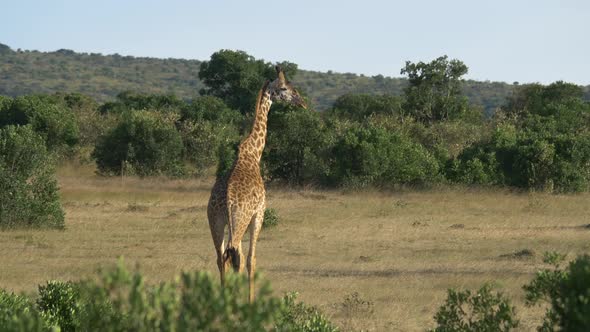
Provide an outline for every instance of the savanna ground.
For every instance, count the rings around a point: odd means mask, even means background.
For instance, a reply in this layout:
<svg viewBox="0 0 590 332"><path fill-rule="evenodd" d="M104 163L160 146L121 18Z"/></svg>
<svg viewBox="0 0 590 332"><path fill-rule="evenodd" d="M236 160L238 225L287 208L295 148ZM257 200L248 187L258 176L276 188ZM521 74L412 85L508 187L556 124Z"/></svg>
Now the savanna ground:
<svg viewBox="0 0 590 332"><path fill-rule="evenodd" d="M434 326L433 316L446 297L447 288L479 288L484 282L493 282L497 289L507 293L517 308L522 330L533 330L543 314L543 308L524 307L522 285L530 281L535 270L542 267L542 252L552 250L568 253L570 258L590 250L590 195L559 195L516 193L504 190L442 189L423 191L378 192L374 191L349 193L338 191L294 190L270 187L267 194L269 207L275 208L281 219L278 227L262 230L257 251L257 265L264 278L271 282L277 296L290 291L300 292L299 299L317 306L344 330L357 329L380 331L419 331ZM121 255L129 265L137 265L151 282L170 279L182 270L205 269L217 274L214 252L206 218L206 206L212 180L179 180L96 177L91 168L75 169L64 167L59 172L62 201L66 214L66 231L22 230L0 232L0 286L13 291L35 291L36 285L50 279L73 280L93 276L99 267L112 266Z"/></svg>

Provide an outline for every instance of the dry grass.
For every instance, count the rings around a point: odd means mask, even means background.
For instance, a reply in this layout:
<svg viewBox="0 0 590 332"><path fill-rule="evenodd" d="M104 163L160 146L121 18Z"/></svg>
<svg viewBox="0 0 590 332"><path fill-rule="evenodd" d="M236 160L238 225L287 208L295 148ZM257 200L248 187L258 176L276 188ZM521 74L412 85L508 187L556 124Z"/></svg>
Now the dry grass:
<svg viewBox="0 0 590 332"><path fill-rule="evenodd" d="M446 289L450 287L475 288L491 280L517 304L523 330L533 330L543 310L526 308L523 303L521 286L530 280L535 269L540 266L543 251L556 250L573 255L590 252L590 229L581 226L590 224L590 195L571 195L517 194L504 191L444 190L425 192L382 193L377 192L351 193L287 190L270 188L268 195L269 205L277 210L281 218L280 226L262 232L258 248L258 266L279 295L288 291L299 291L301 300L318 306L345 329L362 329L380 331L417 331L434 326L432 317L446 296ZM98 267L112 265L120 255L128 262L137 263L150 281L169 279L182 270L205 269L217 273L214 252L206 220L206 205L212 181L117 178L104 179L94 176L91 169L77 170L65 169L60 172L62 202L66 213L66 231L8 231L0 233L0 281L2 287L17 291L33 291L37 284L49 279L78 279L93 275Z"/></svg>

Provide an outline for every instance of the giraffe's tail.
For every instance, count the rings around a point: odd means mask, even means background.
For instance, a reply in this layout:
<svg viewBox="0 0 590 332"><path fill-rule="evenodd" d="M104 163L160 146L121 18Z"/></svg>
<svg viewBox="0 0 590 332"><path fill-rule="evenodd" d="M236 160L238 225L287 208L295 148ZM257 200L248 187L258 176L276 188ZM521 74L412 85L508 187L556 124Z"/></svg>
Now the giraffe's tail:
<svg viewBox="0 0 590 332"><path fill-rule="evenodd" d="M241 256L237 248L228 247L225 251L224 254L224 262L227 267L227 264L231 265L233 269L235 272L239 272L240 266L240 262Z"/></svg>

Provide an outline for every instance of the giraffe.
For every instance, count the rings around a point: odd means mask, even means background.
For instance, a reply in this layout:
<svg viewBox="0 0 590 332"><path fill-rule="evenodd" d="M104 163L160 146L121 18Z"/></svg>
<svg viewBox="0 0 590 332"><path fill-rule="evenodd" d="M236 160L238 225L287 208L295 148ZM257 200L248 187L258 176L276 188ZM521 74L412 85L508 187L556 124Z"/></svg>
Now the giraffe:
<svg viewBox="0 0 590 332"><path fill-rule="evenodd" d="M280 67L276 65L277 79L271 82L266 81L257 96L254 122L250 134L240 143L237 158L228 174L222 177L218 177L212 189L207 211L208 220L217 256L217 263L220 273L221 285L224 285L226 271L231 266L235 272L242 272L244 268L244 257L241 243L248 226L250 229L250 239L247 263L249 286L249 302L254 300L254 275L256 263L255 249L259 233L261 229L266 205L264 184L260 171L260 162L266 141L267 123L267 116L273 101L281 101L307 108L303 99L295 89L286 81L285 76ZM224 249L224 232L226 224L228 225L228 246Z"/></svg>

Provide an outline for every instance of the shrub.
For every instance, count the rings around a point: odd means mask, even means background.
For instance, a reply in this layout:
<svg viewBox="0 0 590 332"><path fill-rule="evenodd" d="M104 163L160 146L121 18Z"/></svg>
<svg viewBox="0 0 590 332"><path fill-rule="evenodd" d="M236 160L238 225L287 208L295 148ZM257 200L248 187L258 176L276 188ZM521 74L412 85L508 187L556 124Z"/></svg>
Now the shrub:
<svg viewBox="0 0 590 332"><path fill-rule="evenodd" d="M104 174L121 174L129 173L144 176L163 174L173 176L177 176L183 173L182 156L183 145L180 133L176 129L171 119L161 114L145 111L134 111L123 114L120 123L98 141L92 155L96 160L99 171Z"/></svg>
<svg viewBox="0 0 590 332"><path fill-rule="evenodd" d="M10 102L3 101L0 105L0 127L11 125L25 125L30 124L34 131L41 135L44 139L49 150L56 150L68 146L73 146L78 143L79 130L73 113L64 105L58 103L49 96L42 96L32 95L28 96L17 97Z"/></svg>
<svg viewBox="0 0 590 332"><path fill-rule="evenodd" d="M220 150L227 151L239 140L239 134L236 126L229 125L210 121L185 121L179 124L180 131L184 147L185 160L192 162L195 167L197 174L202 174L208 169L216 164Z"/></svg>
<svg viewBox="0 0 590 332"><path fill-rule="evenodd" d="M80 324L79 320L80 310L79 303L80 297L78 285L71 282L49 281L44 285L39 285L38 290L39 296L36 302L37 307L48 324L54 326L59 326L63 332L71 331L75 331Z"/></svg>
<svg viewBox="0 0 590 332"><path fill-rule="evenodd" d="M150 110L162 112L174 112L185 106L184 102L173 95L142 94L129 91L125 91L117 94L117 100L113 102L107 102L99 107L99 111L104 114L106 113L121 114L129 111L138 110Z"/></svg>
<svg viewBox="0 0 590 332"><path fill-rule="evenodd" d="M389 95L352 94L348 93L338 97L334 103L333 107L329 112L334 115L340 117L344 117L358 121L360 121L372 115L393 115L398 116L402 115L402 100L399 96Z"/></svg>
<svg viewBox="0 0 590 332"><path fill-rule="evenodd" d="M528 284L523 287L525 291L527 305L532 306L544 302L551 305L547 311L542 325L538 327L538 331L556 331L558 326L562 331L586 331L590 329L590 256L584 255L577 257L565 270L560 268L560 263L564 261L565 256L557 253L545 253L544 262L552 265L552 269L544 269L537 272L534 279Z"/></svg>
<svg viewBox="0 0 590 332"><path fill-rule="evenodd" d="M275 324L275 331L280 332L335 332L339 329L331 323L326 317L322 315L317 308L308 306L301 302L296 303L297 293L287 293L282 300L282 308Z"/></svg>
<svg viewBox="0 0 590 332"><path fill-rule="evenodd" d="M327 172L327 164L324 157L331 145L331 135L327 130L320 114L312 111L302 109L280 112L274 109L270 114L268 140L263 159L265 174L272 180L281 180L291 184L301 185L305 183L321 182Z"/></svg>
<svg viewBox="0 0 590 332"><path fill-rule="evenodd" d="M64 214L59 202L58 189L53 173L53 163L48 154L42 138L29 126L8 126L0 129L0 227L43 227L64 228Z"/></svg>
<svg viewBox="0 0 590 332"><path fill-rule="evenodd" d="M374 185L381 187L399 184L425 184L435 181L439 173L438 164L436 160L425 148L402 135L379 127L369 126L367 127L354 127L342 134L337 140L331 152L333 160L330 169L329 180L332 184L360 186Z"/></svg>
<svg viewBox="0 0 590 332"><path fill-rule="evenodd" d="M10 294L0 288L0 330L5 331L208 331L292 331L329 332L338 330L315 308L295 302L296 294L288 294L283 299L271 296L269 284L265 282L260 283L254 302L250 303L248 297L247 277L239 274L227 274L225 288L221 287L217 278L205 272L185 273L171 282L164 282L157 285L148 285L140 272L129 272L121 260L116 268L105 271L95 280L80 281L76 283L53 281L39 287L39 295L36 308L27 297Z"/></svg>
<svg viewBox="0 0 590 332"><path fill-rule="evenodd" d="M491 332L500 331L510 331L518 326L518 321L515 316L515 308L511 306L509 300L504 297L502 293L492 293L490 285L485 285L474 294L469 290L459 291L448 289L448 296L445 302L439 309L435 316L437 327L430 331L441 332L452 332L469 331L478 332L487 331Z"/></svg>
<svg viewBox="0 0 590 332"><path fill-rule="evenodd" d="M237 142L233 144L223 144L218 147L217 154L217 161L218 161L217 165L216 176L221 177L228 176L233 167L236 158L239 145Z"/></svg>
<svg viewBox="0 0 590 332"><path fill-rule="evenodd" d="M266 208L264 212L263 224L262 227L264 228L273 227L278 225L280 221L280 219L276 210L272 208Z"/></svg>
<svg viewBox="0 0 590 332"><path fill-rule="evenodd" d="M6 292L4 289L0 289L0 327L2 331L10 332L31 331L44 331L46 328L43 320L29 299L24 296Z"/></svg>
<svg viewBox="0 0 590 332"><path fill-rule="evenodd" d="M152 286L146 285L144 278L137 272L131 273L121 263L117 268L104 274L98 283L88 283L82 286L82 309L80 330L97 330L118 331L127 330L201 331L205 330L212 331L260 331L269 329L282 308L280 300L270 296L268 284L262 284L253 303L248 303L247 280L243 275L231 274L227 276L225 288L221 288L217 279L204 272L190 273L183 273L178 281Z"/></svg>
<svg viewBox="0 0 590 332"><path fill-rule="evenodd" d="M239 125L243 120L243 116L237 111L231 109L226 105L222 99L212 96L202 96L195 99L189 104L187 104L180 110L181 114L181 121L210 121L217 122L224 125Z"/></svg>

